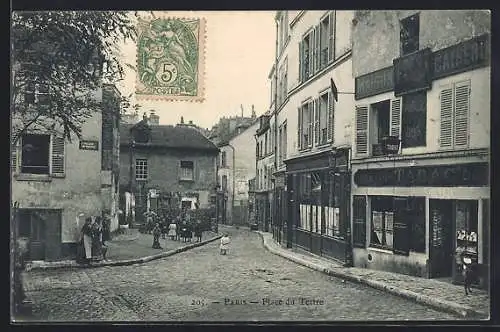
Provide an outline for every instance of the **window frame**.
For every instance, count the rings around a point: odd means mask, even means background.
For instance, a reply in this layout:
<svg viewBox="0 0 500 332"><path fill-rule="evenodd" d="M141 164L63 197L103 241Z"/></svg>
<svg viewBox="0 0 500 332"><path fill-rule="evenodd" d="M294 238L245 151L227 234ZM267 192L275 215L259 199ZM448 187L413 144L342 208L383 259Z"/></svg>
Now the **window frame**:
<svg viewBox="0 0 500 332"><path fill-rule="evenodd" d="M180 160L179 163L179 180L182 181L194 181L195 179L195 166L194 161L188 160ZM184 175L184 170L190 170L191 172L191 177L185 176ZM183 166L183 163L190 163L191 167Z"/></svg>
<svg viewBox="0 0 500 332"><path fill-rule="evenodd" d="M19 159L19 165L18 170L19 174L32 175L51 175L52 151L52 135L45 133L25 133L20 138L20 149L18 149L22 152L15 157ZM44 140L47 139L47 165L40 165L36 166L30 165L24 165L24 162L26 154L24 150L24 142L26 136L35 136L44 137ZM34 167L42 168L46 168L46 172L40 173L31 173L24 170L25 167L29 167L36 168ZM41 141L35 139L37 142Z"/></svg>
<svg viewBox="0 0 500 332"><path fill-rule="evenodd" d="M147 181L149 176L149 168L148 159L146 158L136 158L135 161L135 169L134 167L135 173L135 180L138 181ZM138 172L139 168L142 171Z"/></svg>
<svg viewBox="0 0 500 332"><path fill-rule="evenodd" d="M317 110L318 114L319 138L317 146L322 146L326 145L330 143L328 135L329 131L329 119L328 121L330 106L329 108L330 98L329 90L325 89L319 93L318 100L318 106ZM321 102L325 95L326 97L325 109L321 109ZM324 129L322 126L322 113L324 118L325 123L324 124ZM325 130L324 135L324 141L323 138L323 134L322 130Z"/></svg>
<svg viewBox="0 0 500 332"><path fill-rule="evenodd" d="M428 146L427 145L427 91L423 90L401 96L401 127L400 131L401 149L409 148L424 147ZM408 125L405 121L405 117L407 120L411 109L408 107L408 97L412 98L416 96L420 95L424 96L425 102L424 110L415 111L411 112L414 118L411 120L419 119L418 124L424 126L421 128L422 132L421 136L419 139L418 143L407 146L407 142L405 134L406 127L413 127L417 124L415 122L411 122ZM417 117L415 113L419 114Z"/></svg>

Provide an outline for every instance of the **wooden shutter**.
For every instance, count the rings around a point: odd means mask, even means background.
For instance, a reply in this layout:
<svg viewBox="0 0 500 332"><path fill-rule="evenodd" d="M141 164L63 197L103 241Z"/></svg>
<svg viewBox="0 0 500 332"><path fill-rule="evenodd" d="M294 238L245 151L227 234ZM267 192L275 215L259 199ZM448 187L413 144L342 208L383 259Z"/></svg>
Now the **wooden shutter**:
<svg viewBox="0 0 500 332"><path fill-rule="evenodd" d="M393 249L394 253L404 255L409 255L410 239L410 219L407 212L407 197L395 197L394 208L395 206L394 216L394 220L393 231L394 235L393 244Z"/></svg>
<svg viewBox="0 0 500 332"><path fill-rule="evenodd" d="M353 198L353 247L363 248L366 247L366 197L359 195L354 195Z"/></svg>
<svg viewBox="0 0 500 332"><path fill-rule="evenodd" d="M11 144L11 169L13 174L18 173L19 169L20 151L20 142L21 138L19 138L17 142L13 144Z"/></svg>
<svg viewBox="0 0 500 332"><path fill-rule="evenodd" d="M320 143L320 118L319 99L315 99L313 102L314 112L315 116L314 123L314 143L315 145L319 145Z"/></svg>
<svg viewBox="0 0 500 332"><path fill-rule="evenodd" d="M333 97L332 92L328 92L328 104L327 125L327 135L328 142L333 142L334 134L334 101Z"/></svg>
<svg viewBox="0 0 500 332"><path fill-rule="evenodd" d="M335 11L331 11L329 15L329 45L328 62L330 62L334 60L335 52Z"/></svg>
<svg viewBox="0 0 500 332"><path fill-rule="evenodd" d="M298 116L297 135L297 148L298 150L302 149L302 129L303 131L302 124L302 120L303 122L302 115L302 109L300 106L298 109Z"/></svg>
<svg viewBox="0 0 500 332"><path fill-rule="evenodd" d="M65 141L63 137L53 135L51 142L51 172L52 176L65 176Z"/></svg>
<svg viewBox="0 0 500 332"><path fill-rule="evenodd" d="M466 81L455 84L454 95L454 128L454 147L464 148L469 146L469 130L470 88L470 82Z"/></svg>
<svg viewBox="0 0 500 332"><path fill-rule="evenodd" d="M452 134L453 122L453 92L451 87L442 90L440 94L440 148L452 148L453 138Z"/></svg>
<svg viewBox="0 0 500 332"><path fill-rule="evenodd" d="M398 99L392 99L391 102L390 124L390 135L393 136L400 138L401 136L401 116L402 112L401 107L401 98L396 98Z"/></svg>
<svg viewBox="0 0 500 332"><path fill-rule="evenodd" d="M303 55L304 57L303 48L303 43L302 39L299 43L299 81L302 82L304 81L304 76L303 74L304 70L303 65L304 67Z"/></svg>
<svg viewBox="0 0 500 332"><path fill-rule="evenodd" d="M315 63L315 68L314 72L316 72L320 70L321 68L320 62L321 58L321 40L320 25L318 25L315 29L315 48L316 52Z"/></svg>
<svg viewBox="0 0 500 332"><path fill-rule="evenodd" d="M357 105L356 108L356 138L355 136L356 155L364 155L368 153L368 109L369 109L367 105Z"/></svg>
<svg viewBox="0 0 500 332"><path fill-rule="evenodd" d="M308 114L308 147L311 147L313 144L313 136L314 132L313 128L314 124L314 101L309 101L307 105L309 111Z"/></svg>

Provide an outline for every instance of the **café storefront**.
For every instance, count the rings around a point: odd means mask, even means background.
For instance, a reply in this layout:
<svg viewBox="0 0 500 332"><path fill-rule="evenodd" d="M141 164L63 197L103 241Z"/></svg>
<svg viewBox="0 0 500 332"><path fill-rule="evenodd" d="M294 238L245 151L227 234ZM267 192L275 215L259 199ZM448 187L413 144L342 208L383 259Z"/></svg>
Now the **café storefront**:
<svg viewBox="0 0 500 332"><path fill-rule="evenodd" d="M409 166L408 156L395 156L390 160L367 163L353 163L353 253L355 266L384 270L429 278L441 278L456 282L461 282L461 274L460 253L466 253L478 264L479 278L475 281L485 286L489 284L488 273L489 269L490 197L488 155L487 151L465 151L460 154L455 153L431 158L413 156Z"/></svg>
<svg viewBox="0 0 500 332"><path fill-rule="evenodd" d="M286 181L288 200L287 214L286 237L287 246L299 248L349 265L351 256L350 237L350 172L348 166L348 162L350 154L350 149L329 150L307 157L303 156L286 160Z"/></svg>

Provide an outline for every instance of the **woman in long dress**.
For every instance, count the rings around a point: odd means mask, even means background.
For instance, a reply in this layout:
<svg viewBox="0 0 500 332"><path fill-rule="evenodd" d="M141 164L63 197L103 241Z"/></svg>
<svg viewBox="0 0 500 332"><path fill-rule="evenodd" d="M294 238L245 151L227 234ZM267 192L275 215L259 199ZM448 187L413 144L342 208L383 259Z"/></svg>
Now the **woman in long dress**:
<svg viewBox="0 0 500 332"><path fill-rule="evenodd" d="M168 231L168 235L173 241L176 238L177 234L177 226L175 222L173 221L172 221L169 226Z"/></svg>
<svg viewBox="0 0 500 332"><path fill-rule="evenodd" d="M92 219L91 217L87 217L81 231L83 240L83 244L85 253L85 263L89 264L91 260L92 256Z"/></svg>

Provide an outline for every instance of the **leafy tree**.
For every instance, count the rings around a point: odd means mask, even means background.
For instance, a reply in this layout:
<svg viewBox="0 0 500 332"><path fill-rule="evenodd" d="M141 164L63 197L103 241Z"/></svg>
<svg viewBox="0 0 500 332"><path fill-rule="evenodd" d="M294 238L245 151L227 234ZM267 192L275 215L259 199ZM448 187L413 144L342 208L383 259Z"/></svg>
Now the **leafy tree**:
<svg viewBox="0 0 500 332"><path fill-rule="evenodd" d="M123 79L124 71L121 62L118 45L130 40L135 41L136 33L132 14L128 12L112 11L53 11L51 12L16 12L12 13L11 44L12 74L11 93L12 143L17 142L20 136L30 129L42 128L62 130L65 138L71 141L71 134L81 135L81 126L93 113L101 111L105 106L93 95L104 82L114 84ZM134 107L130 103L130 96L121 97L122 111Z"/></svg>

